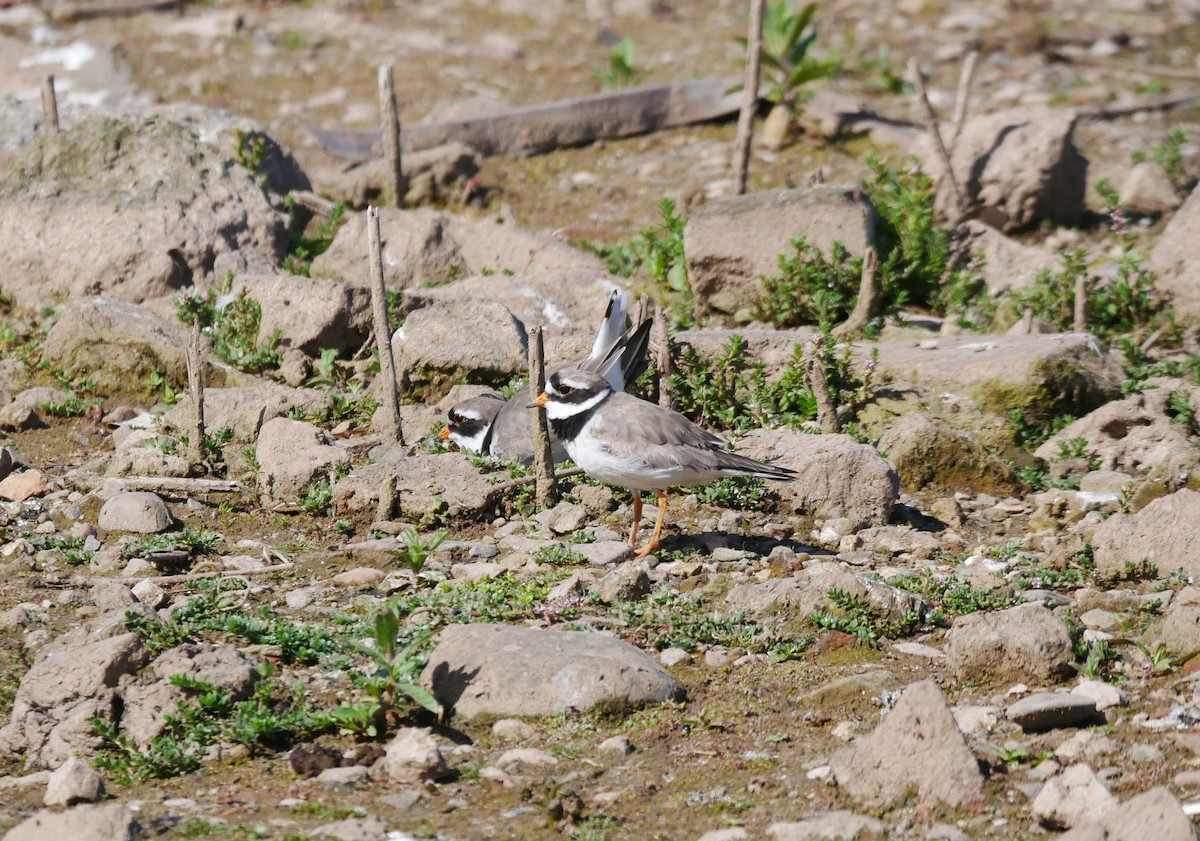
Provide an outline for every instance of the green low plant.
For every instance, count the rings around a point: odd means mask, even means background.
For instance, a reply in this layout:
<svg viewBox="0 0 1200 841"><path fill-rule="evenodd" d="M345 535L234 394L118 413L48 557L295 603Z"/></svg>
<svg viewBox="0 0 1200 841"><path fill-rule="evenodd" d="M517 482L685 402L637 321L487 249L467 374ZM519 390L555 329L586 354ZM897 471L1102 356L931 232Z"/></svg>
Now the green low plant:
<svg viewBox="0 0 1200 841"><path fill-rule="evenodd" d="M593 71L593 75L607 90L618 90L638 85L652 74L653 70L638 68L636 61L636 48L634 40L624 36L609 54L607 66L604 70Z"/></svg>
<svg viewBox="0 0 1200 841"><path fill-rule="evenodd" d="M344 219L346 208L345 202L339 201L334 204L328 217L318 217L310 223L305 233L293 233L283 265L284 270L291 274L309 277L312 260L329 249ZM290 196L285 201L285 209L292 215L295 211L293 200Z"/></svg>
<svg viewBox="0 0 1200 841"><path fill-rule="evenodd" d="M1181 129L1177 128L1169 131L1159 143L1153 149L1150 157L1163 168L1168 175L1175 176L1180 174L1182 170L1183 160L1182 148L1187 139L1187 134ZM1134 165L1146 162L1149 159L1145 152L1139 149L1134 151L1131 156Z"/></svg>
<svg viewBox="0 0 1200 841"><path fill-rule="evenodd" d="M449 530L441 530L426 539L422 539L419 532L412 527L402 532L401 537L404 543L404 549L391 551L392 556L402 561L415 578L420 575L428 558L449 536Z"/></svg>
<svg viewBox="0 0 1200 841"><path fill-rule="evenodd" d="M539 565L562 566L574 566L587 563L587 557L564 546L556 544L540 547L533 557L533 561Z"/></svg>
<svg viewBox="0 0 1200 841"><path fill-rule="evenodd" d="M835 57L817 57L810 53L818 37L818 28L811 22L818 5L810 2L797 12L791 0L769 0L764 9L763 16L761 57L763 96L769 102L787 107L794 112L798 109L803 99L803 88L810 83L833 75L841 69L841 61ZM738 36L736 41L746 48L748 40Z"/></svg>
<svg viewBox="0 0 1200 841"><path fill-rule="evenodd" d="M227 272L203 293L196 289L176 300L176 314L179 320L188 325L198 321L203 332L212 339L217 357L240 370L253 373L278 368L282 362L282 356L277 349L283 335L278 328L265 342L259 343L258 336L261 320L261 306L257 301L249 297L244 289L232 294L233 272Z"/></svg>

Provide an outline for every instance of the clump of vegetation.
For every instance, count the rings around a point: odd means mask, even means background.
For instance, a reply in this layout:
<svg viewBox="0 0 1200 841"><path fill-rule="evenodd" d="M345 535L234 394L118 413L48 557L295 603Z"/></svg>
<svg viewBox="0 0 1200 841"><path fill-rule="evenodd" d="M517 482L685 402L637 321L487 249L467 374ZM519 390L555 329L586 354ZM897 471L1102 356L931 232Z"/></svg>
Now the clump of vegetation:
<svg viewBox="0 0 1200 841"><path fill-rule="evenodd" d="M1149 156L1142 150L1136 150L1131 154L1132 161L1135 165L1143 163L1151 159L1162 167L1168 175L1175 176L1182 172L1183 162L1182 148L1187 139L1186 133L1181 129L1176 128L1168 132L1160 143L1156 145Z"/></svg>
<svg viewBox="0 0 1200 841"><path fill-rule="evenodd" d="M985 295L974 264L964 262L952 246L950 234L936 225L934 211L935 184L911 158L905 167L895 166L887 159L868 154L866 161L873 174L863 185L881 219L877 230L879 265L880 312L893 313L910 303L926 306L939 315L955 315L964 327L984 327L994 315L995 306ZM813 324L829 327L845 320L856 304L864 258L849 255L841 243L833 243L828 256L801 237L791 241L793 252L779 255L779 273L762 278L765 294L755 310L756 317L782 328Z"/></svg>
<svg viewBox="0 0 1200 841"><path fill-rule="evenodd" d="M415 580L421 579L424 568L429 556L444 542L449 535L449 531L442 529L424 540L416 529L410 528L401 533L401 538L404 542L404 548L400 550L395 550L391 552L394 557L402 561Z"/></svg>
<svg viewBox="0 0 1200 841"><path fill-rule="evenodd" d="M203 332L212 339L217 357L243 371L255 373L277 368L282 364L282 356L277 348L282 338L281 330L276 329L266 341L260 344L257 339L261 322L261 305L242 290L232 294L233 272L227 272L219 281L202 293L198 289L182 296L176 302L177 318L188 325L198 321Z"/></svg>
<svg viewBox="0 0 1200 841"><path fill-rule="evenodd" d="M763 97L774 105L782 106L795 113L803 100L803 88L810 83L833 75L841 69L841 61L833 56L817 58L810 52L818 36L818 28L811 22L818 6L811 2L797 12L791 0L773 0L765 5L763 16L761 61L763 89ZM747 39L739 36L736 41L743 46L747 46Z"/></svg>
<svg viewBox="0 0 1200 841"><path fill-rule="evenodd" d="M688 218L677 213L676 205L671 199L664 197L659 202L660 222L643 229L626 242L613 245L604 245L582 240L579 246L601 257L612 273L626 278L643 277L652 283L655 297L669 309L675 327L681 329L690 326L694 321L693 313L694 303L688 279L683 240L683 233Z"/></svg>
<svg viewBox="0 0 1200 841"><path fill-rule="evenodd" d="M334 204L328 217L318 218L311 222L304 233L293 233L283 265L284 270L291 274L309 277L312 260L327 251L343 221L346 207L344 202L339 201ZM290 196L285 199L285 208L289 214L295 214L294 201Z"/></svg>
<svg viewBox="0 0 1200 841"><path fill-rule="evenodd" d="M636 48L633 39L624 36L617 44L608 56L608 65L604 70L593 71L593 75L606 90L618 90L638 85L653 73L652 69L638 68L636 61Z"/></svg>

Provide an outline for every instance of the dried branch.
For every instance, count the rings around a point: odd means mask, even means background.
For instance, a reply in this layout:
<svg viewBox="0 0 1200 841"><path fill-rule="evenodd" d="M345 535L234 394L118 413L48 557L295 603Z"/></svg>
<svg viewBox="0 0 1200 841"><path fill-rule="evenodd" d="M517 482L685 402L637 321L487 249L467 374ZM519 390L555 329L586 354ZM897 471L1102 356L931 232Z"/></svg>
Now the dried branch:
<svg viewBox="0 0 1200 841"><path fill-rule="evenodd" d="M908 59L908 70L920 105L925 117L927 130L933 139L935 149L942 163L944 176L949 180L955 197L956 215L960 218L964 215L966 207L964 197L953 171L951 159L939 128L936 114L929 100L922 73L915 59ZM957 224L958 218L951 220L952 224Z"/></svg>
<svg viewBox="0 0 1200 841"><path fill-rule="evenodd" d="M378 69L378 92L380 103L380 114L384 154L389 166L391 181L390 186L395 207L402 206L406 192L402 170L401 149L401 128L393 82L393 66L389 63L381 65Z"/></svg>
<svg viewBox="0 0 1200 841"><path fill-rule="evenodd" d="M539 408L532 412L532 431L534 462L534 474L536 478L536 502L539 508L550 508L557 500L557 488L545 409ZM529 379L532 394L541 394L545 387L545 374L543 332L541 326L530 329L529 342Z"/></svg>
<svg viewBox="0 0 1200 841"><path fill-rule="evenodd" d="M882 312L882 290L879 275L879 264L877 250L873 247L868 247L864 255L859 294L855 307L844 323L833 331L836 336L842 336L860 332L875 318Z"/></svg>
<svg viewBox="0 0 1200 841"><path fill-rule="evenodd" d="M960 74L955 100L954 127L949 143L949 151L952 155L966 120L971 86L979 55L978 51L971 51L966 56Z"/></svg>
<svg viewBox="0 0 1200 841"><path fill-rule="evenodd" d="M387 298L382 265L382 251L378 208L368 206L367 215L368 243L371 271L371 289L374 331L380 360L380 375L383 385L381 389L384 409L381 418L380 436L385 443L405 445L400 412L399 383L396 374L391 344L391 333L387 315Z"/></svg>
<svg viewBox="0 0 1200 841"><path fill-rule="evenodd" d="M60 127L54 76L50 74L43 79L42 94L43 124L48 133L53 133L58 131Z"/></svg>
<svg viewBox="0 0 1200 841"><path fill-rule="evenodd" d="M762 34L765 0L751 0L747 44L746 71L736 135L733 161L737 195L744 195L747 187L750 152L753 134L753 122L757 110L761 63Z"/></svg>

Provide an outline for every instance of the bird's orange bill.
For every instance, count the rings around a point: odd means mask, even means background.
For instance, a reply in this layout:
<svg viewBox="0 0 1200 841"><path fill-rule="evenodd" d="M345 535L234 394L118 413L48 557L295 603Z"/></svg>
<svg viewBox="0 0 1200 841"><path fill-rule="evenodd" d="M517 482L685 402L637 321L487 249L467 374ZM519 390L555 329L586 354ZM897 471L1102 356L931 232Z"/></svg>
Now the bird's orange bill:
<svg viewBox="0 0 1200 841"><path fill-rule="evenodd" d="M544 408L548 399L546 393L543 392L533 399L533 400L529 406L531 408L537 407L538 408Z"/></svg>
<svg viewBox="0 0 1200 841"><path fill-rule="evenodd" d="M444 427L438 435L439 440L445 441L450 439L451 433L449 426Z"/></svg>

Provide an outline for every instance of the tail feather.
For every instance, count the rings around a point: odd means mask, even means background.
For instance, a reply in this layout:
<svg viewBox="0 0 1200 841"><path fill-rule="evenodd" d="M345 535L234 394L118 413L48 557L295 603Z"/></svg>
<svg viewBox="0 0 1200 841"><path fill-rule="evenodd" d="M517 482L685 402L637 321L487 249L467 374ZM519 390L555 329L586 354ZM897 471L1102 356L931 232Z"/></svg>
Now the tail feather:
<svg viewBox="0 0 1200 841"><path fill-rule="evenodd" d="M760 478L778 481L793 481L797 475L796 471L785 467L765 463L734 453L722 452L719 461L721 467L732 472L747 474Z"/></svg>
<svg viewBox="0 0 1200 841"><path fill-rule="evenodd" d="M610 351L624 336L628 309L629 293L616 288L610 295L605 314L598 332L589 359L596 361L602 360Z"/></svg>

